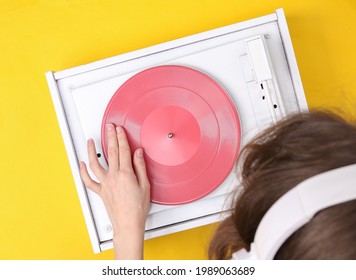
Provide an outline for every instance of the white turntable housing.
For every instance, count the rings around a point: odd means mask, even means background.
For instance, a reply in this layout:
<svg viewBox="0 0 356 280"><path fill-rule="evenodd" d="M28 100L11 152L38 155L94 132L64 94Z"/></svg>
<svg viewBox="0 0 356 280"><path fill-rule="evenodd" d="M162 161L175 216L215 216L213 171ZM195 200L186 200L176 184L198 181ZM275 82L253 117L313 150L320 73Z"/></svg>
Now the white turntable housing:
<svg viewBox="0 0 356 280"><path fill-rule="evenodd" d="M282 9L278 9L275 13L251 20L216 29L92 63L62 71L46 73L47 79L62 133L81 204L94 252L112 248L112 227L101 199L94 193L85 188L79 174L79 160L88 162L86 144L88 138L94 139L98 153L103 154L101 143L101 123L104 112L109 101L117 89L129 78L144 69L159 65L181 65L197 69L211 76L225 88L235 103L240 118L242 129L242 145L265 127L292 113L308 110L285 17ZM145 239L164 235L191 228L219 221L228 208L227 198L237 184L236 174L232 171L223 183L214 191L203 198L191 203L173 206L152 204L146 227ZM107 166L103 156L98 159L103 166Z"/></svg>

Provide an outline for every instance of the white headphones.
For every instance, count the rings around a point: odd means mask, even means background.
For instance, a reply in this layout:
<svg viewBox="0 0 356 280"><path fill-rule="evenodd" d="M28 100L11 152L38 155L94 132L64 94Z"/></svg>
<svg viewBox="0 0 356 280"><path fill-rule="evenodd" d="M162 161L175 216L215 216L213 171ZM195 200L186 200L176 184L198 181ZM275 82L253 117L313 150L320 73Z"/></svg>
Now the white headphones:
<svg viewBox="0 0 356 280"><path fill-rule="evenodd" d="M253 242L248 253L244 248L232 254L232 259L266 259L264 260L273 259L275 255L283 243L297 230L310 221L317 212L328 207L356 199L356 164L345 166L319 174L305 180L289 191L276 201L263 217L257 229Z"/></svg>

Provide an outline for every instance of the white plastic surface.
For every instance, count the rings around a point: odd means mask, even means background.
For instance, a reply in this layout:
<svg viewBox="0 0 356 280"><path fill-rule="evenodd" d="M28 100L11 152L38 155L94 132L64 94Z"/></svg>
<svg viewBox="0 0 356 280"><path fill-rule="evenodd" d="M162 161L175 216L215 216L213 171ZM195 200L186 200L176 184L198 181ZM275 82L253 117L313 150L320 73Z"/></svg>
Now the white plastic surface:
<svg viewBox="0 0 356 280"><path fill-rule="evenodd" d="M251 61L251 65L253 66L254 73L257 82L261 82L265 80L272 79L272 75L271 71L261 36L257 36L246 40L247 50Z"/></svg>

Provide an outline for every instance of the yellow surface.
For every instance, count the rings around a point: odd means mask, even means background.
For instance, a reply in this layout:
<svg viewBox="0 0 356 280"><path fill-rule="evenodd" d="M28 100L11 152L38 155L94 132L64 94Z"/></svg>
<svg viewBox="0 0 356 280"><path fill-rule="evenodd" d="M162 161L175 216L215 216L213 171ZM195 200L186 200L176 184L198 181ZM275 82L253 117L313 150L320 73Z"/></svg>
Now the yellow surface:
<svg viewBox="0 0 356 280"><path fill-rule="evenodd" d="M310 107L324 106L342 110L355 116L356 98L355 68L356 64L356 0L287 1L235 0L214 1L210 0L153 0L147 1L125 0L94 0L90 1L32 0L0 0L0 141L1 145L0 178L1 191L0 196L0 259L113 259L113 250L93 255L59 128L44 74L48 70L58 71L199 32L272 13L276 8L284 7L307 99ZM205 259L207 243L215 225L211 225L147 241L145 257L149 259Z"/></svg>

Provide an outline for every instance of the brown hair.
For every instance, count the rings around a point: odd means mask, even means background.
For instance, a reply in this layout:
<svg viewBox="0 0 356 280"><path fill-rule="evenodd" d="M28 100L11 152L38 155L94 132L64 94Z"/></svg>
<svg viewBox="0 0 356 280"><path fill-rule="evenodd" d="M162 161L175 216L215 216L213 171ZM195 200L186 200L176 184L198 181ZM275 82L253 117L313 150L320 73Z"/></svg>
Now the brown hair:
<svg viewBox="0 0 356 280"><path fill-rule="evenodd" d="M249 246L253 242L255 233L259 223L266 212L280 197L299 183L308 178L322 172L351 164L356 163L356 126L349 123L334 114L320 111L295 115L266 130L243 148L238 159L242 162L241 178L242 176L241 193L237 195L231 215L219 225L209 247L209 259L230 259L233 252L242 248L249 250ZM275 256L275 259L356 259L356 199L322 210L307 224L295 232L281 247Z"/></svg>

